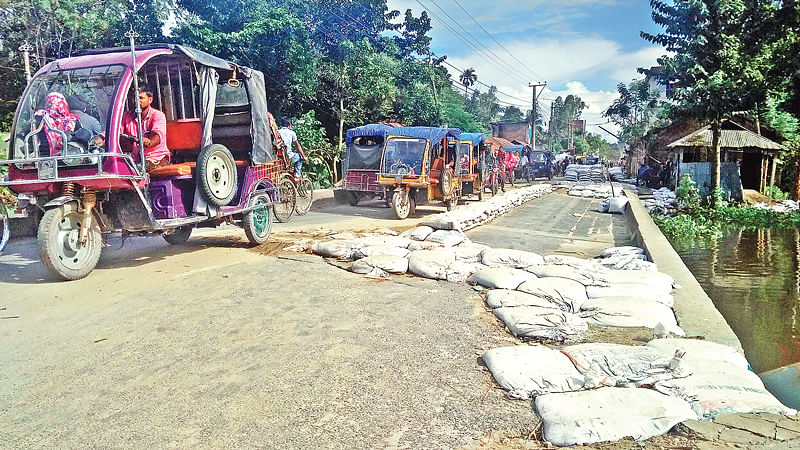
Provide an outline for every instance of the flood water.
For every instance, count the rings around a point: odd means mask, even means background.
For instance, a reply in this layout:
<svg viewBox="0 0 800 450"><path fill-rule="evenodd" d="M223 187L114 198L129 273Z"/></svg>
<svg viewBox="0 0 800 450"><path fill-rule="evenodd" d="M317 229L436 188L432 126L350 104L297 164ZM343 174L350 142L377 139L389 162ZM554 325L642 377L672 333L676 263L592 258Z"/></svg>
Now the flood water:
<svg viewBox="0 0 800 450"><path fill-rule="evenodd" d="M754 371L758 373L800 361L800 299L800 264L800 232L796 230L777 230L771 229L745 230L730 227L718 242L672 242L674 247L739 338Z"/></svg>

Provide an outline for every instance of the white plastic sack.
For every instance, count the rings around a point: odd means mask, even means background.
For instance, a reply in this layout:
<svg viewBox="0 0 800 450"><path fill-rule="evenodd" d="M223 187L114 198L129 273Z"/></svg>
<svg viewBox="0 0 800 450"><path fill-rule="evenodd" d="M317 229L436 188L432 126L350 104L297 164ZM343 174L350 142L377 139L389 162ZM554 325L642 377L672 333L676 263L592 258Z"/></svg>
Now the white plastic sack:
<svg viewBox="0 0 800 450"><path fill-rule="evenodd" d="M545 308L533 306L521 306L519 307L502 307L493 309L493 313L502 321L514 335L523 338L538 338L556 341L576 341L582 339L588 329L586 321L577 315L552 308Z"/></svg>
<svg viewBox="0 0 800 450"><path fill-rule="evenodd" d="M546 255L544 258L545 265L562 265L590 270L596 269L597 267L590 259L584 259L572 256L560 255Z"/></svg>
<svg viewBox="0 0 800 450"><path fill-rule="evenodd" d="M602 377L602 384L606 385L623 387L630 386L636 387L652 384L656 382L689 375L680 364L680 359L674 356L667 356L656 350L645 346L636 346L607 343L587 343L573 345L563 348L562 352L570 358L580 373L585 374L591 370L597 370ZM585 382L584 387L589 388L596 387Z"/></svg>
<svg viewBox="0 0 800 450"><path fill-rule="evenodd" d="M440 248L429 250L420 250L411 252L408 257L409 262L408 271L414 274L425 278L446 280L447 276L447 270L455 260L454 252L450 249L446 248Z"/></svg>
<svg viewBox="0 0 800 450"><path fill-rule="evenodd" d="M373 246L369 246L354 250L354 258L361 258L380 255L389 255L393 256L406 257L410 252L408 249L386 245L377 245Z"/></svg>
<svg viewBox="0 0 800 450"><path fill-rule="evenodd" d="M384 254L365 257L356 261L351 264L350 269L353 273L365 274L370 273L375 267L389 273L400 274L406 273L409 262L405 257L389 255Z"/></svg>
<svg viewBox="0 0 800 450"><path fill-rule="evenodd" d="M486 266L479 263L475 263L456 260L447 268L446 275L446 279L448 282L459 283L465 283L473 273Z"/></svg>
<svg viewBox="0 0 800 450"><path fill-rule="evenodd" d="M455 246L461 243L467 238L465 234L459 231L453 230L437 230L428 235L425 240L433 242L437 242L449 247Z"/></svg>
<svg viewBox="0 0 800 450"><path fill-rule="evenodd" d="M354 241L363 247L368 246L385 245L403 248L407 248L412 241L408 238L400 236L380 235L371 235L355 239Z"/></svg>
<svg viewBox="0 0 800 450"><path fill-rule="evenodd" d="M604 213L610 212L609 211L609 199L606 199L602 201L597 205L597 212Z"/></svg>
<svg viewBox="0 0 800 450"><path fill-rule="evenodd" d="M660 326L673 334L680 336L685 336L685 332L678 326L672 309L662 304L646 298L636 297L607 297L587 300L581 307L581 315L591 324L599 326L622 327L646 327L652 329Z"/></svg>
<svg viewBox="0 0 800 450"><path fill-rule="evenodd" d="M411 251L423 250L427 250L445 247L441 243L428 241L416 241L412 240L407 249Z"/></svg>
<svg viewBox="0 0 800 450"><path fill-rule="evenodd" d="M355 251L364 245L355 241L341 240L333 240L329 241L320 241L314 242L311 246L312 253L325 257L345 259L351 259L353 256Z"/></svg>
<svg viewBox="0 0 800 450"><path fill-rule="evenodd" d="M652 340L645 345L655 349L666 355L672 355L677 351L681 351L685 353L683 359L684 363L696 362L713 366L717 363L723 363L736 366L745 369L749 369L749 364L744 355L735 349L729 346L709 341L696 339L692 339L671 338L669 339L658 339Z"/></svg>
<svg viewBox="0 0 800 450"><path fill-rule="evenodd" d="M458 261L478 263L480 259L481 252L489 247L485 245L472 242L464 242L452 248Z"/></svg>
<svg viewBox="0 0 800 450"><path fill-rule="evenodd" d="M645 253L644 249L638 247L632 246L621 246L619 247L614 247L608 248L604 250L600 253L600 257L604 258L617 255L624 254L639 254L644 255Z"/></svg>
<svg viewBox="0 0 800 450"><path fill-rule="evenodd" d="M644 284L619 284L606 287L596 286L586 286L586 292L589 299L598 299L610 297L622 298L627 297L633 297L645 299L660 303L665 306L670 307L674 306L674 299L672 295L664 292L654 287Z"/></svg>
<svg viewBox="0 0 800 450"><path fill-rule="evenodd" d="M563 305L560 303L555 303L549 299L517 290L503 289L492 289L487 292L486 301L487 305L492 309L502 307L533 306L547 308L562 309Z"/></svg>
<svg viewBox="0 0 800 450"><path fill-rule="evenodd" d="M423 241L435 230L431 227L422 225L407 230L400 234L400 236L408 238L412 240L419 241Z"/></svg>
<svg viewBox="0 0 800 450"><path fill-rule="evenodd" d="M609 204L608 211L610 213L623 214L629 202L628 198L624 197L614 197L609 200Z"/></svg>
<svg viewBox="0 0 800 450"><path fill-rule="evenodd" d="M536 278L537 277L533 274L523 270L504 267L485 267L480 269L467 280L472 284L478 284L487 288L504 289L515 289L525 281Z"/></svg>
<svg viewBox="0 0 800 450"><path fill-rule="evenodd" d="M483 251L481 255L481 262L488 266L503 266L515 268L524 268L533 265L539 265L544 263L543 257L535 253L519 250L499 248L490 248Z"/></svg>
<svg viewBox="0 0 800 450"><path fill-rule="evenodd" d="M543 436L546 441L558 446L583 445L609 441L616 441L629 436L638 441L666 433L675 425L683 421L696 418L688 403L682 400L664 395L649 389L635 389L608 387L595 390L567 393L547 394L536 397L535 406L543 424Z"/></svg>
<svg viewBox="0 0 800 450"><path fill-rule="evenodd" d="M569 279L577 282L585 286L608 286L609 284L605 279L597 275L598 270L588 270L583 268L567 265L544 264L531 266L526 267L526 270L537 275L541 278L556 277Z"/></svg>
<svg viewBox="0 0 800 450"><path fill-rule="evenodd" d="M518 345L491 349L485 352L482 357L484 363L500 386L507 390L511 398L526 399L545 393L568 392L581 389L583 381L583 376L566 356L560 352L544 346Z"/></svg>
<svg viewBox="0 0 800 450"><path fill-rule="evenodd" d="M646 285L653 289L657 290L664 293L670 293L674 284L674 280L670 275L660 272L646 272L635 270L601 270L596 272L596 276L600 277L609 282L612 286L627 285Z"/></svg>
<svg viewBox="0 0 800 450"><path fill-rule="evenodd" d="M526 281L516 288L517 290L544 298L557 305L561 309L568 312L576 312L580 310L582 304L588 300L586 293L586 288L581 284L575 281L564 278L550 277L544 278L534 279Z"/></svg>

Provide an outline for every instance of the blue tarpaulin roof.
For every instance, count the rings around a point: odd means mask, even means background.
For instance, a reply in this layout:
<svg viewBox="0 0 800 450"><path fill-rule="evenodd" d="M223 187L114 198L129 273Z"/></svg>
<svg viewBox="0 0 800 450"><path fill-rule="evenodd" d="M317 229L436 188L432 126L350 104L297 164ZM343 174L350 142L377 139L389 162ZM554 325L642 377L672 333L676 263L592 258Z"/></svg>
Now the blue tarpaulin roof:
<svg viewBox="0 0 800 450"><path fill-rule="evenodd" d="M352 142L353 138L365 136L379 136L384 138L395 128L391 126L383 124L368 124L350 129L346 130L346 144L349 146Z"/></svg>
<svg viewBox="0 0 800 450"><path fill-rule="evenodd" d="M447 136L450 136L459 141L461 137L461 130L454 128L426 127L416 126L418 127L398 127L391 130L391 135L427 139L434 143L443 139Z"/></svg>
<svg viewBox="0 0 800 450"><path fill-rule="evenodd" d="M466 132L461 134L460 140L464 141L468 140L472 141L473 145L481 145L485 143L485 134L481 133L468 133Z"/></svg>
<svg viewBox="0 0 800 450"><path fill-rule="evenodd" d="M505 151L515 152L522 151L525 146L521 145L515 145L511 146L504 146L503 149Z"/></svg>

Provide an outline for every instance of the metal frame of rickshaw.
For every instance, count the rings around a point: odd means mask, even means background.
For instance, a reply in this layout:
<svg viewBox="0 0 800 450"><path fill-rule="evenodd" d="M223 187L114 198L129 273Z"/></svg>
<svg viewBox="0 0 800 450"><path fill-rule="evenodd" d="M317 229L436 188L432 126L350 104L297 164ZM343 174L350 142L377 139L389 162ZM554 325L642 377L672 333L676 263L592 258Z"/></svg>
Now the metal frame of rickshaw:
<svg viewBox="0 0 800 450"><path fill-rule="evenodd" d="M9 174L0 181L0 186L6 186L18 195L18 214L33 206L43 211L60 208L65 211L77 211L82 222L75 238L77 248L85 244L92 227L99 227L102 233L120 232L124 234L163 235L167 238L173 233L199 226L211 227L258 210L255 214L269 210L274 202L279 201L280 191L275 186L280 173L273 160L258 164L250 160L243 168L235 167L238 174L236 192L229 204L207 209L205 214L188 212L188 216L173 218L157 218L147 186L155 181L146 173L143 156L137 164L130 154L122 151L118 130L129 89L138 88L138 72L145 68L149 60L161 55L174 55L187 58L195 67L204 65L188 55L196 55L218 64L228 64L235 80L237 71L243 76L242 70L250 71L251 76L264 77L258 72L232 64L193 49L165 44L158 44L134 47L131 37L131 49L120 48L91 50L82 55L53 62L41 68L26 88L22 98L26 98L38 77L47 75L55 69L62 70L82 69L115 64L125 66L113 94L108 116L109 132L105 151L83 155L93 162L88 164L68 165L67 160L75 161L76 155L66 154L67 134L62 132L61 155L40 156L38 148L32 150L28 139L42 131L42 124L25 134L23 157L12 157L18 152L12 140L11 151L12 159L0 160L0 165L9 167ZM134 197L146 214L146 221L133 225L115 226L103 207L104 203L115 200L124 203L126 199L115 197L126 191L135 192ZM20 102L12 129L12 139L16 136L17 119L24 102ZM187 179L193 181L194 175L178 175L170 179ZM251 204L250 200L262 195L258 204ZM143 150L140 125L139 148ZM66 279L72 279L61 273L55 273ZM271 219L266 224L268 236ZM252 109L254 103L251 97L249 103ZM183 96L183 82L179 88ZM264 153L269 156L270 148Z"/></svg>
<svg viewBox="0 0 800 450"><path fill-rule="evenodd" d="M379 184L394 192L392 196L392 205L398 218L405 218L398 214L399 205L403 204L401 196L406 196L411 203L408 214L413 214L416 205L425 203L435 200L440 200L445 202L448 209L452 209L455 205L453 193L456 189L451 189L450 193L446 195L440 190L441 176L447 164L447 143L450 138L460 141L460 129L435 129L445 133L443 137L434 144L429 137L425 137L416 133L412 135L403 134L405 127L399 127L386 137L383 152L378 179ZM392 139L404 139L402 138L419 139L424 139L426 144L422 160L420 176L410 177L401 175L387 176L384 170L385 154L387 146ZM442 154L442 168L437 177L432 174L432 166L439 157L433 158L432 151L437 148L441 148ZM421 131L433 129L430 127L407 127ZM454 167L457 162L454 159ZM453 187L456 181L452 181ZM422 192L426 192L423 197Z"/></svg>

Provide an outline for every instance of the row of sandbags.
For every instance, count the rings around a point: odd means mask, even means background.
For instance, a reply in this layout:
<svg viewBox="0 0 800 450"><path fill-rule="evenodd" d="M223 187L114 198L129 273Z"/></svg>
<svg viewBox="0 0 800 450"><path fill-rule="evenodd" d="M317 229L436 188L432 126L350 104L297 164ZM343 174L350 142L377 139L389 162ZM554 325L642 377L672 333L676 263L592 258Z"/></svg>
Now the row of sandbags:
<svg viewBox="0 0 800 450"><path fill-rule="evenodd" d="M602 184L591 184L582 183L572 186L567 193L572 196L588 198L606 198L611 196L614 191L611 185L606 183ZM621 189L616 189L617 193L621 192Z"/></svg>
<svg viewBox="0 0 800 450"><path fill-rule="evenodd" d="M494 378L513 398L534 399L534 406L542 419L544 440L560 446L591 444L631 437L638 441L668 432L675 424L691 419L708 420L725 413L767 413L791 415L797 412L784 406L767 391L758 376L749 370L746 359L730 347L700 339L654 339L642 347L604 343L579 344L565 347L559 351L545 346L518 345L495 348L484 352L482 359Z"/></svg>
<svg viewBox="0 0 800 450"><path fill-rule="evenodd" d="M624 170L622 167L617 166L613 166L608 168L608 172L609 178L613 181L620 181L624 179L625 179L625 175Z"/></svg>
<svg viewBox="0 0 800 450"><path fill-rule="evenodd" d="M538 184L508 191L499 196L494 196L487 201L470 203L450 211L430 216L424 219L421 224L437 229L465 231L486 223L520 205L526 202L552 192L552 186L548 184Z"/></svg>
<svg viewBox="0 0 800 450"><path fill-rule="evenodd" d="M565 170L565 177L567 181L574 182L590 182L599 183L606 180L604 166L600 164L589 165L569 164Z"/></svg>

